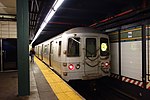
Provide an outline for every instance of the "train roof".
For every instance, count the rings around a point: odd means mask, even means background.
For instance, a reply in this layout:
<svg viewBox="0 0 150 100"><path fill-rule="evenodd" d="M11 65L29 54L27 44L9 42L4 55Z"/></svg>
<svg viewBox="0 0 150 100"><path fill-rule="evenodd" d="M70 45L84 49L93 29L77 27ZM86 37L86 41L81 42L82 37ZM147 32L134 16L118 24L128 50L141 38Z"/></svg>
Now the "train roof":
<svg viewBox="0 0 150 100"><path fill-rule="evenodd" d="M69 32L69 34L72 33L100 33L100 31L99 30L87 27L75 27L77 28L73 28L66 31L64 33L68 34Z"/></svg>

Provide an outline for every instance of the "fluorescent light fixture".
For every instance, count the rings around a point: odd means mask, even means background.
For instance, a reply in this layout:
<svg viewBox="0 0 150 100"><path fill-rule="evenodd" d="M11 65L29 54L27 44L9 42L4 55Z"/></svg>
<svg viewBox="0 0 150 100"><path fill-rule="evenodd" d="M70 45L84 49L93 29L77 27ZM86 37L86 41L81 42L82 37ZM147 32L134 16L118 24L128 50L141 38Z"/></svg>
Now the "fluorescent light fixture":
<svg viewBox="0 0 150 100"><path fill-rule="evenodd" d="M43 30L47 24L45 21L41 24L40 29Z"/></svg>
<svg viewBox="0 0 150 100"><path fill-rule="evenodd" d="M42 31L50 20L53 16L59 7L60 7L64 0L55 0L55 1L52 7L49 11L41 25L34 38L31 43L32 46L32 44L38 37L41 33Z"/></svg>
<svg viewBox="0 0 150 100"><path fill-rule="evenodd" d="M39 29L31 43L32 46L32 44L38 37L41 33L42 31L43 30Z"/></svg>
<svg viewBox="0 0 150 100"><path fill-rule="evenodd" d="M53 4L55 4L53 8L55 11L56 11L63 2L65 0L58 0L54 1L57 2Z"/></svg>
<svg viewBox="0 0 150 100"><path fill-rule="evenodd" d="M52 18L56 11L52 10L51 9L45 18L45 22L47 22L48 23L51 18Z"/></svg>

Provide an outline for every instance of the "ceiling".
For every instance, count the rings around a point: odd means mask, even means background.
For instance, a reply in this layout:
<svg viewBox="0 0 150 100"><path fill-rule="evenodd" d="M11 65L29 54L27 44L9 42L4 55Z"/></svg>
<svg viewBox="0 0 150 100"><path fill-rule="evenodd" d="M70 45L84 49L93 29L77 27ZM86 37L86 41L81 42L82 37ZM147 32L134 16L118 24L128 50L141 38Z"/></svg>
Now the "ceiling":
<svg viewBox="0 0 150 100"><path fill-rule="evenodd" d="M71 28L84 26L87 27L92 27L101 30L107 27L108 29L108 24L110 24L112 28L113 26L118 25L118 21L120 21L133 16L137 16L137 11L138 11L149 6L150 2L149 0L64 0L63 4L61 5L53 17L49 22L45 28L43 30L41 34L38 38L34 43L34 45L46 40L63 32ZM55 1L56 0L28 0L29 2L29 27L30 32L29 34L31 42L34 37L45 17L49 10L52 6ZM16 16L16 0L0 0L0 18L2 21L4 18L4 16L8 15L12 16ZM2 14L3 16L2 18L1 16ZM112 23L114 23L113 25L112 27ZM128 15L130 16L125 16Z"/></svg>
<svg viewBox="0 0 150 100"><path fill-rule="evenodd" d="M36 44L37 44L41 42L59 34L71 28L84 26L87 27L91 27L99 29L100 28L99 24L100 24L114 18L119 17L132 12L138 9L143 8L144 4L147 3L147 0L65 0L53 17L49 22L42 32L38 39L33 43ZM30 8L30 35L31 39L33 38L40 26L47 13L52 6L55 0L34 0L29 0ZM38 2L36 3L35 1L36 1ZM37 5L38 3L38 7Z"/></svg>
<svg viewBox="0 0 150 100"><path fill-rule="evenodd" d="M0 19L1 21L10 20L16 21L16 0L0 0Z"/></svg>
<svg viewBox="0 0 150 100"><path fill-rule="evenodd" d="M0 14L16 14L16 0L0 0Z"/></svg>

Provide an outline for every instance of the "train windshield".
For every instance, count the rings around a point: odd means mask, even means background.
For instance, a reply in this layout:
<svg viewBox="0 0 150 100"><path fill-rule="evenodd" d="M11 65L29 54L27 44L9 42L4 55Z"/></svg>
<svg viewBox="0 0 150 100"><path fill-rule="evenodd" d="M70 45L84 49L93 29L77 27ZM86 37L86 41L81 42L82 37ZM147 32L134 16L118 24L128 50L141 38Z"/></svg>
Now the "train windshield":
<svg viewBox="0 0 150 100"><path fill-rule="evenodd" d="M86 56L89 57L95 57L96 55L96 38L86 38Z"/></svg>
<svg viewBox="0 0 150 100"><path fill-rule="evenodd" d="M79 48L80 44L79 46L80 42L80 38L79 38L75 37L77 38L69 38L68 41L68 45L67 56L70 57L78 57L79 55Z"/></svg>
<svg viewBox="0 0 150 100"><path fill-rule="evenodd" d="M100 52L101 56L108 56L109 55L109 51L108 38L101 38L100 41Z"/></svg>

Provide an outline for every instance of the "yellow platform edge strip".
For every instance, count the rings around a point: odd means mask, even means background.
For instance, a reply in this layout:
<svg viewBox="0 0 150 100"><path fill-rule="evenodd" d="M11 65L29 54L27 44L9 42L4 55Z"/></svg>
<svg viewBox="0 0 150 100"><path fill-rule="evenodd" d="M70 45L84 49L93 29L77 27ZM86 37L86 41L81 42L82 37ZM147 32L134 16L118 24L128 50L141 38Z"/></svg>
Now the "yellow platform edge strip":
<svg viewBox="0 0 150 100"><path fill-rule="evenodd" d="M49 68L42 62L37 58L35 57L34 59L36 64L37 64L45 78L52 89L59 100L86 100L80 95L71 87L57 75Z"/></svg>

